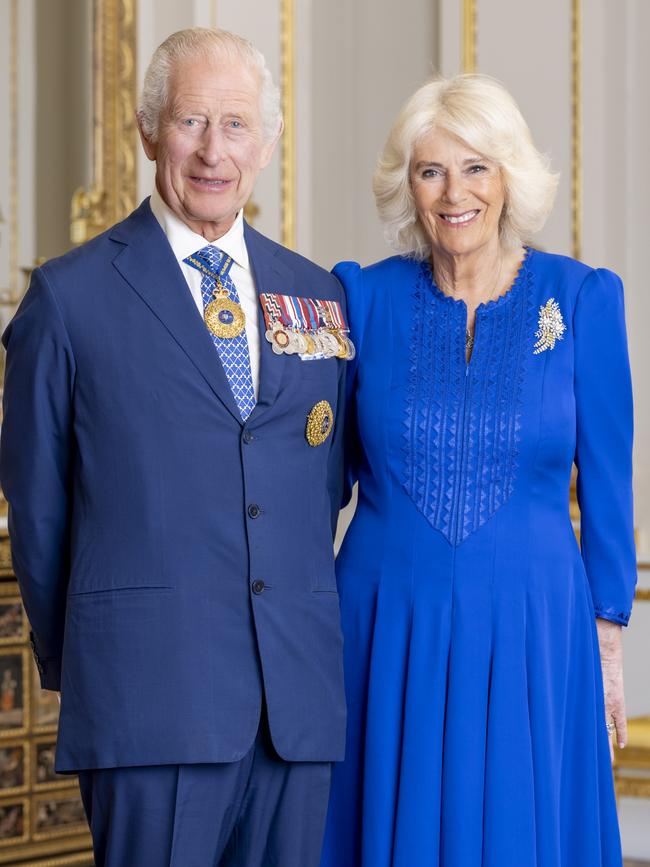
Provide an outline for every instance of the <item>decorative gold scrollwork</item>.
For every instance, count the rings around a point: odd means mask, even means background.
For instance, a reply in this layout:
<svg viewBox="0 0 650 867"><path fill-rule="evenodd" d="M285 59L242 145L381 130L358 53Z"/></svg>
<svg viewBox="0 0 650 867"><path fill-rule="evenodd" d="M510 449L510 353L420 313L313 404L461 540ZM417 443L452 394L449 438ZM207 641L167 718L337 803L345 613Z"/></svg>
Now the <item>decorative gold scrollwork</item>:
<svg viewBox="0 0 650 867"><path fill-rule="evenodd" d="M89 189L81 188L75 191L71 205L71 241L76 244L83 243L106 229L132 211L136 203L136 169L137 135L134 112L136 101L136 57L135 0L93 0L93 72L94 76L93 99L93 180Z"/></svg>

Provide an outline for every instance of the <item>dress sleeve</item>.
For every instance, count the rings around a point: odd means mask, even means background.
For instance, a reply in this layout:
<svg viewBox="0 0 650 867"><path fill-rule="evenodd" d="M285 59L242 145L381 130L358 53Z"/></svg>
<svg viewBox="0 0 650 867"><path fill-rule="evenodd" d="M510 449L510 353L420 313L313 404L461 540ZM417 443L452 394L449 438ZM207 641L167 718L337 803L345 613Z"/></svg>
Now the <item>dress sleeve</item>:
<svg viewBox="0 0 650 867"><path fill-rule="evenodd" d="M578 469L577 492L581 515L581 552L591 590L596 616L627 626L630 615L636 581L636 558L633 527L632 469L633 404L625 325L623 287L619 277L606 269L597 269L588 275L579 291L574 314L575 366L575 391L577 418L576 463Z"/></svg>
<svg viewBox="0 0 650 867"><path fill-rule="evenodd" d="M357 432L356 393L357 379L363 339L364 306L363 287L363 275L359 264L352 262L341 262L334 267L333 272L343 286L346 296L350 333L350 337L355 347L355 358L348 363L346 375L344 458L345 471L344 482L343 507L349 503L354 485L357 480L360 456L359 439Z"/></svg>

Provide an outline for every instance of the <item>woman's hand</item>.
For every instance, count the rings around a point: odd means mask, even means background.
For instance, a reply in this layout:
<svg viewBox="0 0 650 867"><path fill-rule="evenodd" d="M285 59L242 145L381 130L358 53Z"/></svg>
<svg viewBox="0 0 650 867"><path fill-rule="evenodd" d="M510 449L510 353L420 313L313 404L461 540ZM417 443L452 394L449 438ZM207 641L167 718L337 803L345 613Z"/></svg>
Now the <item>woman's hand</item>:
<svg viewBox="0 0 650 867"><path fill-rule="evenodd" d="M624 691L623 674L622 629L620 625L604 619L596 620L603 678L605 706L605 721L608 726L610 753L613 761L613 754L614 735L619 748L623 748L627 741L627 726Z"/></svg>

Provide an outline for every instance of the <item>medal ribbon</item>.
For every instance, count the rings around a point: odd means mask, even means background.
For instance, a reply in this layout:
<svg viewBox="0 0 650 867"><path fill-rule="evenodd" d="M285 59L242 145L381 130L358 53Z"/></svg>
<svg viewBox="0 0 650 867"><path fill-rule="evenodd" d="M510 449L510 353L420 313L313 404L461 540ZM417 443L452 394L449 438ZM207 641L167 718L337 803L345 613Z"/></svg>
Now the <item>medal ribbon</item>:
<svg viewBox="0 0 650 867"><path fill-rule="evenodd" d="M284 326L303 332L316 332L321 328L332 328L345 332L349 330L344 320L340 303L336 301L285 295L277 293L260 293L264 316L267 327L271 328L274 322L280 321Z"/></svg>
<svg viewBox="0 0 650 867"><path fill-rule="evenodd" d="M228 274L233 263L233 258L224 254L220 263L218 272L209 267L210 262L208 261L206 266L206 259L200 250L199 253L192 256L187 257L184 261L204 274L214 279L219 289L224 290L222 279L225 279Z"/></svg>
<svg viewBox="0 0 650 867"><path fill-rule="evenodd" d="M271 293L260 293L260 299L262 303L264 317L267 329L272 328L275 322L281 322L284 326L289 323L284 321L282 311L277 299L278 296Z"/></svg>
<svg viewBox="0 0 650 867"><path fill-rule="evenodd" d="M323 300L318 303L327 310L331 322L336 329L347 332L349 330L343 318L342 309L339 302L331 300Z"/></svg>

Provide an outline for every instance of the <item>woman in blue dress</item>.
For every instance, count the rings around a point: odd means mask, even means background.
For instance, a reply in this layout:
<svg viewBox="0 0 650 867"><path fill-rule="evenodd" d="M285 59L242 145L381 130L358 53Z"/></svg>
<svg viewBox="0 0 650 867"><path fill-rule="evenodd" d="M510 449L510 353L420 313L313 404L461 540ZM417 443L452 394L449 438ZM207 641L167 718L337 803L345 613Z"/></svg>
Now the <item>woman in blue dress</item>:
<svg viewBox="0 0 650 867"><path fill-rule="evenodd" d="M387 235L398 255L364 269L348 261L335 269L346 289L357 358L350 375L350 482L359 481L358 506L338 559L349 717L346 761L335 767L322 867L620 867L622 860L610 761L611 738L624 744L625 725L620 634L629 617L636 578L631 489L632 405L621 280L613 273L525 246L551 210L556 182L510 95L496 82L483 76L461 76L424 85L409 101L395 123L375 174L375 195ZM569 485L575 460L582 517L580 549L569 517Z"/></svg>

